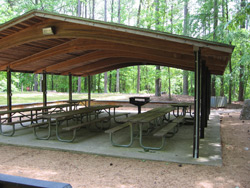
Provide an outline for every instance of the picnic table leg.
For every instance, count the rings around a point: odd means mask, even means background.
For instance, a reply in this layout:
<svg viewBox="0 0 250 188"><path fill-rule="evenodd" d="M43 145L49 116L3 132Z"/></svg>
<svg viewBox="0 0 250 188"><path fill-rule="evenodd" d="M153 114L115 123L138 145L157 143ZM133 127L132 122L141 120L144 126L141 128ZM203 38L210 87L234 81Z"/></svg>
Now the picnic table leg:
<svg viewBox="0 0 250 188"><path fill-rule="evenodd" d="M39 137L37 133L37 130L36 129L40 127L33 127L33 132L36 138L40 140L48 140L51 136L51 119L47 120L48 122L48 135L44 137Z"/></svg>
<svg viewBox="0 0 250 188"><path fill-rule="evenodd" d="M193 118L195 117L192 115L192 105L190 105L189 109L190 113L190 117Z"/></svg>
<svg viewBox="0 0 250 188"><path fill-rule="evenodd" d="M6 136L13 136L15 133L15 125L16 124L12 125L12 131L10 133L6 133L2 130L2 126L3 126L1 122L0 123L0 131L1 135ZM7 124L6 126L8 126Z"/></svg>
<svg viewBox="0 0 250 188"><path fill-rule="evenodd" d="M60 134L59 133L59 124L60 124L58 120L56 120L56 136L59 141L64 142L73 142L75 140L76 136L76 129L73 130L73 133L71 138L69 139L65 139L61 138Z"/></svg>
<svg viewBox="0 0 250 188"><path fill-rule="evenodd" d="M162 139L161 146L159 147L152 147L144 146L143 144L143 140L142 142L143 138L143 130L142 132L143 127L142 129L143 125L141 124L139 124L139 130L140 128L139 132L140 130L139 137L140 137L139 140L140 145L144 150L146 152L150 150L161 150L163 147L164 149L164 147L166 143L166 137L162 137Z"/></svg>
<svg viewBox="0 0 250 188"><path fill-rule="evenodd" d="M113 135L114 134L110 133L110 139L111 143L113 146L124 147L130 147L133 143L134 139L133 132L133 124L132 123L128 123L131 125L129 125L130 129L130 140L129 144L125 145L127 144L124 145L115 143L113 140Z"/></svg>
<svg viewBox="0 0 250 188"><path fill-rule="evenodd" d="M177 107L174 107L173 114L176 118L178 115L179 114L175 114L175 110L177 110Z"/></svg>

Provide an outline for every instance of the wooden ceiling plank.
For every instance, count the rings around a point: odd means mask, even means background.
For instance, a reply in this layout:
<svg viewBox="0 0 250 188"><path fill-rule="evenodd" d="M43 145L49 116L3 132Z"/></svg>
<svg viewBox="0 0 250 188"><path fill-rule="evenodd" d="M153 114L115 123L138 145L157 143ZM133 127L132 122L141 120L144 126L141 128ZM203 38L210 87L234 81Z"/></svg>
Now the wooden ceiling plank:
<svg viewBox="0 0 250 188"><path fill-rule="evenodd" d="M118 64L117 64L105 67L101 69L94 70L90 72L85 72L81 74L78 73L79 76L83 76L94 75L117 69L126 67L130 66L145 65L157 65L157 63L153 63L147 62L149 63L142 62L144 63L138 62L126 62L128 63ZM178 68L180 69L192 71L193 69L189 67L190 68L184 67L186 68L182 67L175 67L173 68Z"/></svg>
<svg viewBox="0 0 250 188"><path fill-rule="evenodd" d="M73 40L66 43L61 44L57 46L51 48L47 50L42 51L33 55L27 57L13 62L10 65L10 67L13 68L24 65L25 64L29 63L33 61L33 62L47 57L52 56L55 54L58 54L58 51L60 51L60 53L64 53L67 52L68 48L65 48L65 46L68 46L76 42L77 42L77 40ZM1 66L0 69L4 69L5 68ZM9 65L4 65L7 66Z"/></svg>
<svg viewBox="0 0 250 188"><path fill-rule="evenodd" d="M149 48L173 52L180 52L188 54L193 54L192 47L188 48L188 46L186 45L155 39L153 42L152 39L148 37L138 36L130 34L126 34L122 35L120 32L116 32L104 31L97 28L89 27L82 25L74 24L70 24L65 22L57 21L50 21L45 23L37 25L36 27L30 27L12 35L8 37L3 38L0 42L0 50L3 49L8 48L32 41L50 38L79 38L96 39L104 41L117 42L122 44L126 44L143 47L147 46ZM41 29L49 25L53 25L56 29L56 34L51 36L44 36Z"/></svg>
<svg viewBox="0 0 250 188"><path fill-rule="evenodd" d="M64 66L72 65L72 63L75 63L76 64L80 62L84 62L84 64L78 66L88 65L90 60L92 63L92 66L97 66L93 64L93 62L103 59L119 57L128 58L133 58L142 59L146 61L160 62L161 63L164 65L164 64L168 64L169 66L173 65L174 66L175 64L180 65L184 64L189 64L193 65L194 64L193 62L195 61L190 61L178 60L166 57L161 57L149 54L140 54L129 52L121 52L117 53L116 51L108 51L105 50L101 51L97 51L88 55L88 54L85 56L77 58L77 61L73 62L72 61L68 61L67 64L60 64L54 67L52 68L57 69L60 67L59 65ZM67 72L61 73L67 75L69 71L72 74L80 70L79 69L78 67L77 68L69 69ZM52 69L49 69L49 71L52 71Z"/></svg>

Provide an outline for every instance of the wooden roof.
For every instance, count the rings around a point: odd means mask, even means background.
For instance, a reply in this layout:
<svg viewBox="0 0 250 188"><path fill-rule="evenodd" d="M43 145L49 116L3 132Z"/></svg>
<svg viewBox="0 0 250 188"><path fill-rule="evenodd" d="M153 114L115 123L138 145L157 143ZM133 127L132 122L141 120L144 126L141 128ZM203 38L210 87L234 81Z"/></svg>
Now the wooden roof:
<svg viewBox="0 0 250 188"><path fill-rule="evenodd" d="M39 73L46 72L52 74L83 76L96 74L124 67L138 65L157 65L166 66L194 71L194 47L199 47L201 51L201 55L211 73L221 75L224 71L230 58L233 50L233 46L201 40L183 36L126 26L118 24L104 22L62 15L34 10L1 25L0 26L0 71L6 71L8 66L12 71ZM54 31L54 35L44 35L42 30L47 27L52 27Z"/></svg>

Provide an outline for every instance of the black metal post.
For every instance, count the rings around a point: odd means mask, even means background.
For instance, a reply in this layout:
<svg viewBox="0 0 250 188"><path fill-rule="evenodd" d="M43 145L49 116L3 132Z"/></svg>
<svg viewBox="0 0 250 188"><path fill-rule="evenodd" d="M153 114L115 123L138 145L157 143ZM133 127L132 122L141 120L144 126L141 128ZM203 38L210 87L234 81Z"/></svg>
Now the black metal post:
<svg viewBox="0 0 250 188"><path fill-rule="evenodd" d="M42 84L43 98L43 106L47 106L47 75L45 71L43 71L43 79Z"/></svg>
<svg viewBox="0 0 250 188"><path fill-rule="evenodd" d="M200 80L200 52L199 48L195 48L194 50L195 56L195 97L194 114L194 134L193 139L194 137L193 144L193 157L195 158L199 158L199 138L200 120L200 87L201 89Z"/></svg>
<svg viewBox="0 0 250 188"><path fill-rule="evenodd" d="M207 120L209 120L209 116L211 111L211 74L208 69L207 74L207 78L208 76L207 81L207 85L208 93L207 106L207 110L208 108L207 113Z"/></svg>
<svg viewBox="0 0 250 188"><path fill-rule="evenodd" d="M207 122L209 119L209 106L210 102L209 87L209 71L207 66L206 68L206 99L205 103L206 109L205 119L207 120L205 126L206 128L207 126Z"/></svg>
<svg viewBox="0 0 250 188"><path fill-rule="evenodd" d="M7 73L7 110L12 110L12 93L11 89L12 91L11 86L11 71L9 67L8 66ZM11 114L9 114L8 117L8 122L11 122L12 121Z"/></svg>
<svg viewBox="0 0 250 188"><path fill-rule="evenodd" d="M92 76L88 75L88 107L92 106L91 105L90 102L91 104L91 77Z"/></svg>
<svg viewBox="0 0 250 188"><path fill-rule="evenodd" d="M202 77L201 84L202 82L201 87L201 125L200 134L200 138L204 138L205 136L205 128L207 125L207 117L206 119L207 115L206 116L207 112L207 108L206 106L207 100L207 82L206 65L206 61L203 60L202 62L201 73L201 79Z"/></svg>

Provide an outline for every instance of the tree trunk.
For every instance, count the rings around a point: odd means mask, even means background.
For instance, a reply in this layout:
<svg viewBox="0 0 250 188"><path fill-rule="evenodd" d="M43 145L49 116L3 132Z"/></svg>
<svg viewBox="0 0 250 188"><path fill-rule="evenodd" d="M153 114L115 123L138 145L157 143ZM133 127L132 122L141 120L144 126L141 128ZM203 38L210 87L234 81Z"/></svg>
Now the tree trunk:
<svg viewBox="0 0 250 188"><path fill-rule="evenodd" d="M42 92L42 84L43 78L43 74L40 74L40 92Z"/></svg>
<svg viewBox="0 0 250 188"><path fill-rule="evenodd" d="M188 95L189 94L188 91L188 76L189 72L184 70L183 73L183 95Z"/></svg>
<svg viewBox="0 0 250 188"><path fill-rule="evenodd" d="M214 18L213 33L214 31L213 36L213 40L216 41L217 41L217 34L216 30L218 25L218 0L214 0Z"/></svg>
<svg viewBox="0 0 250 188"><path fill-rule="evenodd" d="M244 67L241 63L240 67L239 82L239 90L238 101L244 101L244 82L243 78L244 74Z"/></svg>
<svg viewBox="0 0 250 188"><path fill-rule="evenodd" d="M34 74L34 91L38 91L38 75L36 74Z"/></svg>
<svg viewBox="0 0 250 188"><path fill-rule="evenodd" d="M104 0L104 21L107 22L107 0Z"/></svg>
<svg viewBox="0 0 250 188"><path fill-rule="evenodd" d="M184 7L184 17L183 32L184 35L188 36L188 4L189 0L185 0ZM188 95L188 71L185 71L184 69L183 74L183 95Z"/></svg>
<svg viewBox="0 0 250 188"><path fill-rule="evenodd" d="M171 15L170 19L171 27L171 33L173 33L173 2L172 0L171 7Z"/></svg>
<svg viewBox="0 0 250 188"><path fill-rule="evenodd" d="M97 82L98 88L98 93L102 92L101 91L101 85L100 87L101 80L100 82L101 78L101 74L98 74L98 84Z"/></svg>
<svg viewBox="0 0 250 188"><path fill-rule="evenodd" d="M119 74L119 69L117 69L116 82L116 92L120 92L120 87L119 83L120 83L119 79L120 75L119 76L120 72ZM120 0L118 0L118 23L120 23L121 19L121 13L120 15L121 8L121 4Z"/></svg>
<svg viewBox="0 0 250 188"><path fill-rule="evenodd" d="M109 80L109 92L112 92L112 75L110 71Z"/></svg>
<svg viewBox="0 0 250 188"><path fill-rule="evenodd" d="M223 75L220 77L221 81L220 94L220 96L224 96L224 79Z"/></svg>
<svg viewBox="0 0 250 188"><path fill-rule="evenodd" d="M232 102L232 69L231 60L229 60L229 69L230 73L229 86L229 104L233 103Z"/></svg>
<svg viewBox="0 0 250 188"><path fill-rule="evenodd" d="M81 17L81 2L82 1L78 0L77 11L78 18L79 17Z"/></svg>
<svg viewBox="0 0 250 188"><path fill-rule="evenodd" d="M169 100L171 100L171 76L170 67L168 67L169 81Z"/></svg>
<svg viewBox="0 0 250 188"><path fill-rule="evenodd" d="M95 0L91 0L93 1L92 8L92 19L95 19Z"/></svg>
<svg viewBox="0 0 250 188"><path fill-rule="evenodd" d="M140 0L139 7L138 6L137 20L137 26L138 28L140 24L140 20L141 10L142 0Z"/></svg>
<svg viewBox="0 0 250 188"><path fill-rule="evenodd" d="M118 23L121 23L121 4L120 0L118 0Z"/></svg>
<svg viewBox="0 0 250 188"><path fill-rule="evenodd" d="M77 93L81 93L81 77L78 77L78 83L77 81L78 86L77 89Z"/></svg>
<svg viewBox="0 0 250 188"><path fill-rule="evenodd" d="M107 93L108 81L108 76L106 71L104 74L104 93Z"/></svg>
<svg viewBox="0 0 250 188"><path fill-rule="evenodd" d="M88 81L86 76L84 79L84 91L87 91L88 85Z"/></svg>
<svg viewBox="0 0 250 188"><path fill-rule="evenodd" d="M116 80L116 92L120 92L119 78L120 77L119 73L119 69L117 69Z"/></svg>
<svg viewBox="0 0 250 188"><path fill-rule="evenodd" d="M244 78L243 80L244 76L244 72L245 68L243 63L241 61L240 63L240 67L239 82L239 91L238 100L240 101L244 101ZM244 8L246 4L245 0L241 0L241 9L245 9ZM245 29L245 20L244 20L241 25L240 27L241 29ZM241 50L240 53L241 57L243 53L242 52Z"/></svg>
<svg viewBox="0 0 250 188"><path fill-rule="evenodd" d="M84 12L85 14L85 18L87 18L87 2L85 2L84 5L85 11Z"/></svg>
<svg viewBox="0 0 250 188"><path fill-rule="evenodd" d="M215 75L212 75L212 79L211 88L211 96L216 96L216 90L215 85L216 79Z"/></svg>
<svg viewBox="0 0 250 188"><path fill-rule="evenodd" d="M155 88L155 96L161 96L161 86L160 71L160 66L156 66L156 73Z"/></svg>
<svg viewBox="0 0 250 188"><path fill-rule="evenodd" d="M139 95L140 91L140 66L137 66L137 92Z"/></svg>
<svg viewBox="0 0 250 188"><path fill-rule="evenodd" d="M160 70L161 72L160 66L156 66L156 73L155 88L155 96L161 96L161 75ZM160 18L159 17L159 0L154 0L155 6L155 15L156 25L156 29L159 29Z"/></svg>
<svg viewBox="0 0 250 188"><path fill-rule="evenodd" d="M108 76L106 71L104 74L104 93L107 93L107 90ZM104 21L107 22L107 0L105 0L104 3Z"/></svg>
<svg viewBox="0 0 250 188"><path fill-rule="evenodd" d="M54 82L53 73L51 76L51 86L52 88L50 89L54 90Z"/></svg>
<svg viewBox="0 0 250 188"><path fill-rule="evenodd" d="M113 22L114 14L114 0L112 0L111 3L111 22Z"/></svg>

